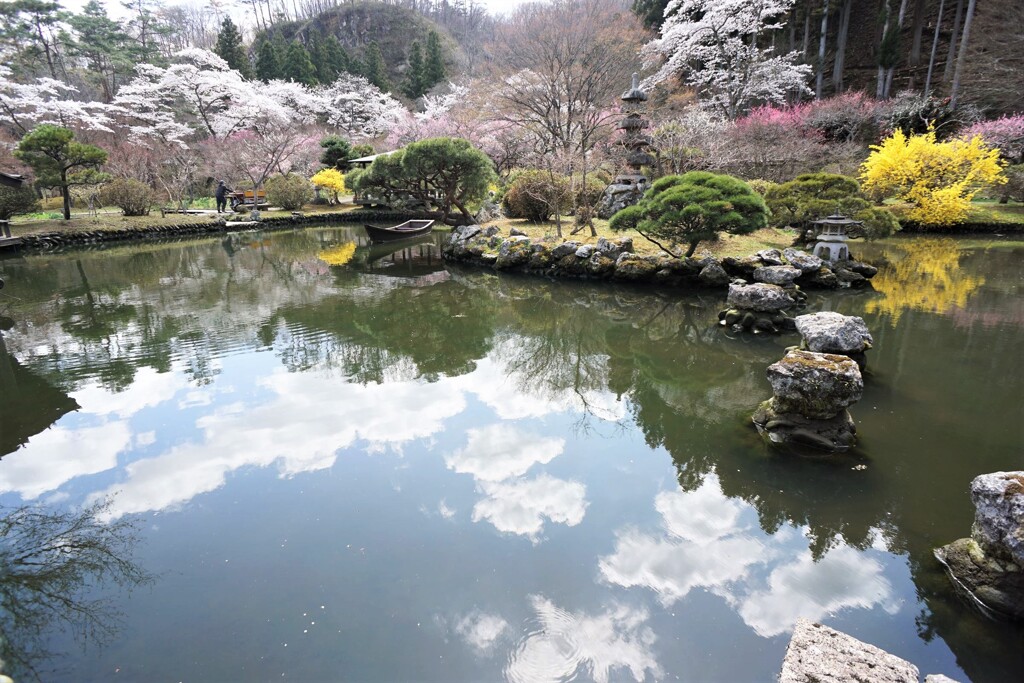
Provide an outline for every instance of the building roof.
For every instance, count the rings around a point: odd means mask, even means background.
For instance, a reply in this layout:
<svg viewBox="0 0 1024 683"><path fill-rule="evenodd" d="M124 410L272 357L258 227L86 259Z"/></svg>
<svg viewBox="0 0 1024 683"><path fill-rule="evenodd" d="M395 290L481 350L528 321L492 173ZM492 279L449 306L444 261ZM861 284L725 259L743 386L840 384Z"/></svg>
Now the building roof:
<svg viewBox="0 0 1024 683"><path fill-rule="evenodd" d="M26 182L26 178L22 175L0 172L0 184L7 186L18 187Z"/></svg>

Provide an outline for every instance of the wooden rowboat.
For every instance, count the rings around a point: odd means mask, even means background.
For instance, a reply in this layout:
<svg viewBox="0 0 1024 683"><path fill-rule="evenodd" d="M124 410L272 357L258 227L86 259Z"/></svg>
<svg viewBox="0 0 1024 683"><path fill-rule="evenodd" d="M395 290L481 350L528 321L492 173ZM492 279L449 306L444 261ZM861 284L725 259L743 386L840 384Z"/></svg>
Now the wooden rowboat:
<svg viewBox="0 0 1024 683"><path fill-rule="evenodd" d="M365 224L364 227L371 242L378 243L402 240L428 234L432 231L433 220L410 220L392 227L377 227Z"/></svg>

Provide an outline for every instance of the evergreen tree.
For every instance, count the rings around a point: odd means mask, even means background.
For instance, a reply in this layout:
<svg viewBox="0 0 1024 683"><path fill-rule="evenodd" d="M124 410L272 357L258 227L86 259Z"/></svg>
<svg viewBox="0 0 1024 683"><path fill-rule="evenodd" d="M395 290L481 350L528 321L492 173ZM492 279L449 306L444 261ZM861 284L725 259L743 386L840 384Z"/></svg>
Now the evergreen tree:
<svg viewBox="0 0 1024 683"><path fill-rule="evenodd" d="M631 7L633 13L637 15L646 28L654 30L659 30L664 21L664 14L669 0L634 0Z"/></svg>
<svg viewBox="0 0 1024 683"><path fill-rule="evenodd" d="M282 71L284 78L307 85L314 85L317 81L317 75L316 70L305 47L297 40L293 40L288 48Z"/></svg>
<svg viewBox="0 0 1024 683"><path fill-rule="evenodd" d="M427 43L427 53L425 69L424 91L428 90L432 87L446 78L446 72L444 64L441 45L439 36L436 31L429 31Z"/></svg>
<svg viewBox="0 0 1024 683"><path fill-rule="evenodd" d="M337 74L332 72L323 35L319 28L314 25L309 30L307 34L307 43L306 48L314 68L317 83L324 84L330 83L334 81Z"/></svg>
<svg viewBox="0 0 1024 683"><path fill-rule="evenodd" d="M336 135L329 135L321 140L319 144L324 150L320 157L320 163L326 166L335 168L339 170L346 170L348 160L356 157L348 140Z"/></svg>
<svg viewBox="0 0 1024 683"><path fill-rule="evenodd" d="M281 78L281 56L274 41L264 38L260 43L257 53L256 68L256 77L265 82L275 79Z"/></svg>
<svg viewBox="0 0 1024 683"><path fill-rule="evenodd" d="M101 179L95 171L107 161L108 153L101 148L74 140L74 133L69 129L49 124L41 124L24 136L12 154L33 168L39 185L53 187L60 187L63 199L63 214L65 220L70 220L70 210L71 204L70 187L81 184L90 184Z"/></svg>
<svg viewBox="0 0 1024 683"><path fill-rule="evenodd" d="M351 71L350 57L335 35L328 35L324 41L324 48L327 61L329 66L328 71L333 75L332 82L341 72Z"/></svg>
<svg viewBox="0 0 1024 683"><path fill-rule="evenodd" d="M387 79L386 70L381 50L379 45L376 41L372 41L368 49L366 56L365 77L374 85L383 91L389 90L390 86Z"/></svg>
<svg viewBox="0 0 1024 683"><path fill-rule="evenodd" d="M247 79L252 77L252 71L247 52L242 41L242 36L232 21L230 17L225 17L213 51L228 63L229 67L238 71Z"/></svg>
<svg viewBox="0 0 1024 683"><path fill-rule="evenodd" d="M121 81L129 81L134 71L135 63L133 56L133 40L124 31L120 24L108 18L105 7L96 0L90 0L84 7L82 13L67 18L76 35L75 39L65 35L64 39L71 54L84 59L87 67L86 77L98 79L105 102L111 102Z"/></svg>
<svg viewBox="0 0 1024 683"><path fill-rule="evenodd" d="M425 74L425 66L422 49L419 41L413 41L410 50L408 79L404 87L404 93L413 100L422 96L426 90L424 86Z"/></svg>

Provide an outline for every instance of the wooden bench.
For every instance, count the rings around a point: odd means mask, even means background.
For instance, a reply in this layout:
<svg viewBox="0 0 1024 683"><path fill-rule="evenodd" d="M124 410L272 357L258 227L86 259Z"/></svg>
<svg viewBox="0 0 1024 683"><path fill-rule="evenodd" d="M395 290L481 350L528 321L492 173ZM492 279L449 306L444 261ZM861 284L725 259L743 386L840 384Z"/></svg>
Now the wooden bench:
<svg viewBox="0 0 1024 683"><path fill-rule="evenodd" d="M232 209L237 210L241 207L245 207L266 208L266 194L265 190L260 190L255 195L253 190L243 190L245 191L231 193L230 198Z"/></svg>

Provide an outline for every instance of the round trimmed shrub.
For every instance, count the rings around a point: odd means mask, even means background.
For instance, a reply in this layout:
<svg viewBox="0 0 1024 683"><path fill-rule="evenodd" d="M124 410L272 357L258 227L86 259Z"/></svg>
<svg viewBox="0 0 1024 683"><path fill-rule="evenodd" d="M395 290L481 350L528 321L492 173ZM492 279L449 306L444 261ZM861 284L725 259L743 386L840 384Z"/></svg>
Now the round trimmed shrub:
<svg viewBox="0 0 1024 683"><path fill-rule="evenodd" d="M39 208L39 202L34 190L29 186L25 184L19 187L0 186L0 220L8 220L15 215L36 212Z"/></svg>
<svg viewBox="0 0 1024 683"><path fill-rule="evenodd" d="M101 186L99 196L101 204L105 206L115 206L121 209L125 216L147 216L155 200L155 194L150 186L140 181L133 179L118 178Z"/></svg>
<svg viewBox="0 0 1024 683"><path fill-rule="evenodd" d="M300 209L312 200L314 195L313 185L303 176L291 173L272 177L265 182L264 186L268 203L273 206L279 206L283 209L291 211Z"/></svg>
<svg viewBox="0 0 1024 683"><path fill-rule="evenodd" d="M515 173L510 179L510 183L502 200L502 206L506 215L511 218L522 218L535 222L545 222L556 210L564 213L572 208L572 194L569 180L566 176L538 170L525 170Z"/></svg>

